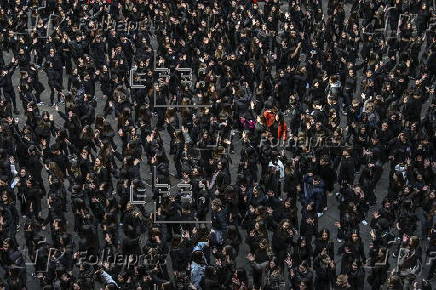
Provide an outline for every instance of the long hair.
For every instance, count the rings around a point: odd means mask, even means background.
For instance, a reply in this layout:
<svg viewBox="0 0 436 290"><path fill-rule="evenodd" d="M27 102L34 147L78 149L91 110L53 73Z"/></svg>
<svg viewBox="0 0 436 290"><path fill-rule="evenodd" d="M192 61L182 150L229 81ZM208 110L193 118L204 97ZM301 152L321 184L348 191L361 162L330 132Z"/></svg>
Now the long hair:
<svg viewBox="0 0 436 290"><path fill-rule="evenodd" d="M49 171L51 174L53 176L57 178L63 183L63 181L65 177L64 173L62 171L58 165L58 164L54 162L50 162L48 166L49 167Z"/></svg>
<svg viewBox="0 0 436 290"><path fill-rule="evenodd" d="M330 238L330 232L327 228L323 228L325 229L320 230L318 235L318 239L321 240L322 240L322 235L325 233L327 233L328 237L329 240Z"/></svg>

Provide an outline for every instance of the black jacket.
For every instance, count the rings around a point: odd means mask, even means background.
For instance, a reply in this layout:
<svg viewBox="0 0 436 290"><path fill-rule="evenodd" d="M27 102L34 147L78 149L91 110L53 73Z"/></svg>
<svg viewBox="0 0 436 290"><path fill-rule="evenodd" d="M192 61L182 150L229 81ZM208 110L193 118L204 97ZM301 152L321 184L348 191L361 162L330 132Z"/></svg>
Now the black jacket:
<svg viewBox="0 0 436 290"><path fill-rule="evenodd" d="M213 211L211 216L212 224L212 228L216 230L223 231L225 231L227 228L227 210L225 209L223 209L219 211Z"/></svg>

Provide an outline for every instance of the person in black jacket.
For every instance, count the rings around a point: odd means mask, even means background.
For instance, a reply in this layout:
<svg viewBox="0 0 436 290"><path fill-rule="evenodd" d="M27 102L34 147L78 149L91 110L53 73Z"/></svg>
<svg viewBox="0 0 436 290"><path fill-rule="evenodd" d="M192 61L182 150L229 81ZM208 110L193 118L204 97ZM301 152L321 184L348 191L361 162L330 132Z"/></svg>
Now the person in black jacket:
<svg viewBox="0 0 436 290"><path fill-rule="evenodd" d="M422 2L420 9L419 9L416 21L417 32L419 36L423 35L424 31L427 29L430 18L429 8L428 4L424 1L425 2Z"/></svg>
<svg viewBox="0 0 436 290"><path fill-rule="evenodd" d="M346 273L349 279L349 282L353 290L354 289L358 290L362 290L364 289L365 275L365 271L360 260L356 259L357 260L354 260L348 272Z"/></svg>
<svg viewBox="0 0 436 290"><path fill-rule="evenodd" d="M375 256L371 258L370 263L371 268L372 266L371 273L367 279L369 284L371 285L373 290L378 289L386 282L387 278L387 269L389 268L388 257L388 252L386 248L380 248Z"/></svg>
<svg viewBox="0 0 436 290"><path fill-rule="evenodd" d="M318 229L318 215L316 211L314 202L310 202L312 203L307 204L305 208L302 208L302 215L300 227L300 231L302 236L306 236L306 241L311 243L312 241L313 236L317 235Z"/></svg>
<svg viewBox="0 0 436 290"><path fill-rule="evenodd" d="M48 65L45 70L47 75L48 81L49 86L51 91L50 96L50 103L51 107L56 105L55 100L55 93L57 96L57 103L60 103L61 98L61 85L59 81L59 79L58 70L54 67L54 63L50 62L47 62Z"/></svg>
<svg viewBox="0 0 436 290"><path fill-rule="evenodd" d="M222 205L221 200L217 199L216 199L212 201L212 214L211 218L212 222L212 231L214 238L213 242L215 246L221 246L224 241L227 229L228 224L227 217L227 211Z"/></svg>
<svg viewBox="0 0 436 290"><path fill-rule="evenodd" d="M90 72L84 74L82 84L83 85L84 93L88 95L92 98L96 97L95 96L95 75Z"/></svg>
<svg viewBox="0 0 436 290"><path fill-rule="evenodd" d="M65 154L65 153L61 151L61 148L56 144L52 146L51 146L49 154L47 158L46 162L52 162L56 163L63 175L66 176L67 172L67 168L69 168L69 164L70 164L69 160Z"/></svg>
<svg viewBox="0 0 436 290"><path fill-rule="evenodd" d="M46 58L46 63L50 63L52 64L52 68L56 71L56 81L60 86L60 90L63 89L63 63L61 57L56 49L52 48L50 48L48 52L49 53L47 57Z"/></svg>
<svg viewBox="0 0 436 290"><path fill-rule="evenodd" d="M277 258L279 267L283 267L284 261L288 252L293 245L294 241L293 242L294 236L294 231L291 227L291 225L288 220L283 220L277 229L274 233L272 237L272 249Z"/></svg>
<svg viewBox="0 0 436 290"><path fill-rule="evenodd" d="M105 56L105 43L101 41L103 40L100 35L97 35L92 41L90 47L90 52L94 59L96 68L100 68L104 65L106 61Z"/></svg>
<svg viewBox="0 0 436 290"><path fill-rule="evenodd" d="M79 103L78 112L81 124L84 126L93 124L95 121L95 108L96 104L91 95L85 94L83 96L83 100Z"/></svg>
<svg viewBox="0 0 436 290"><path fill-rule="evenodd" d="M364 168L359 178L359 183L363 190L365 194L365 198L369 203L371 205L376 205L375 187L378 180L377 179L377 169L375 165L375 164L370 162Z"/></svg>
<svg viewBox="0 0 436 290"><path fill-rule="evenodd" d="M203 288L201 289L206 289L217 290L222 289L222 284L219 283L219 281L217 273L217 268L213 266L207 266L204 273L204 277L199 285Z"/></svg>
<svg viewBox="0 0 436 290"><path fill-rule="evenodd" d="M43 180L42 175L43 166L40 160L41 154L37 148L36 146L30 146L28 149L28 153L26 157L26 161L28 161L24 164L27 165L26 169L27 167L29 173L33 178L34 182L38 183L41 188L44 188L44 184Z"/></svg>
<svg viewBox="0 0 436 290"><path fill-rule="evenodd" d="M35 92L35 97L38 103L39 104L43 104L41 101L40 96L45 89L44 85L41 83L38 77L38 70L36 66L32 64L31 64L27 72L28 72L28 81L31 85L33 89Z"/></svg>
<svg viewBox="0 0 436 290"><path fill-rule="evenodd" d="M0 78L0 86L3 90L3 94L4 98L13 104L14 112L14 114L19 114L19 111L17 110L16 101L16 97L13 84L12 85L12 80L11 78L18 63L18 60L12 59L11 63L7 66L2 68Z"/></svg>
<svg viewBox="0 0 436 290"><path fill-rule="evenodd" d="M330 161L328 156L322 156L316 169L316 172L321 178L324 182L326 191L326 194L329 195L334 189L334 185L336 181L336 174L332 167L331 166Z"/></svg>
<svg viewBox="0 0 436 290"><path fill-rule="evenodd" d="M354 181L355 161L351 156L350 152L348 150L344 150L343 152L338 175L338 181L342 188L348 185L352 185Z"/></svg>
<svg viewBox="0 0 436 290"><path fill-rule="evenodd" d="M41 201L44 194L39 185L40 184L33 184L35 183L30 176L26 181L26 190L25 192L26 196L27 204L29 207L28 214L29 212L30 217L35 217L33 218L40 219L41 217Z"/></svg>
<svg viewBox="0 0 436 290"><path fill-rule="evenodd" d="M330 232L326 229L322 229L319 233L318 237L317 238L314 243L315 245L314 251L314 255L315 257L323 253L327 254L329 257L333 259L335 257L334 252L334 245L333 241L330 240Z"/></svg>
<svg viewBox="0 0 436 290"><path fill-rule="evenodd" d="M335 263L333 259L327 255L325 251L324 251L314 258L314 262L315 280L314 284L316 289L325 290L330 290L332 285L333 285L336 277L336 267Z"/></svg>
<svg viewBox="0 0 436 290"><path fill-rule="evenodd" d="M343 87L343 91L342 95L343 99L343 104L342 109L343 107L343 113L347 114L346 113L346 108L348 108L351 104L352 99L353 99L356 88L356 84L357 82L354 70L353 69L349 69L345 78L345 82Z"/></svg>

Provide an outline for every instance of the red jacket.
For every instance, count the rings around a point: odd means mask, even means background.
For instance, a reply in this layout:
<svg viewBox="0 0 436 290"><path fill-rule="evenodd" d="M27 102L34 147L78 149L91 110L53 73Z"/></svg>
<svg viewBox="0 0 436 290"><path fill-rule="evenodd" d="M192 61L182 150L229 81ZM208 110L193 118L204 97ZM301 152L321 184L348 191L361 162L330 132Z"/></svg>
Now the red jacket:
<svg viewBox="0 0 436 290"><path fill-rule="evenodd" d="M269 129L276 121L276 114L269 110L265 110L263 114L266 120L266 124ZM285 122L284 122L278 126L278 138L281 139L286 140L287 136L287 126Z"/></svg>
<svg viewBox="0 0 436 290"><path fill-rule="evenodd" d="M263 115L266 119L266 124L268 128L272 126L275 121L276 114L269 110L265 110L267 111L264 111Z"/></svg>

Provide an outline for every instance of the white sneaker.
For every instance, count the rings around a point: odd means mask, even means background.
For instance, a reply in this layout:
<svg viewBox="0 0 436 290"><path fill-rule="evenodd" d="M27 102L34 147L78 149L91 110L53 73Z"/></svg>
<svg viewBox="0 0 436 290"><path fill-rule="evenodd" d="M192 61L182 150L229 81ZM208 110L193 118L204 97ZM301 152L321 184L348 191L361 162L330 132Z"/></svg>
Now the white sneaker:
<svg viewBox="0 0 436 290"><path fill-rule="evenodd" d="M362 224L366 226L367 224L368 226L368 223L365 219L364 221L363 219Z"/></svg>
<svg viewBox="0 0 436 290"><path fill-rule="evenodd" d="M337 237L337 242L340 243L344 242L342 241L344 240L342 240L338 238Z"/></svg>
<svg viewBox="0 0 436 290"><path fill-rule="evenodd" d="M317 216L318 214L318 218L322 216L324 214L322 213L318 213Z"/></svg>

